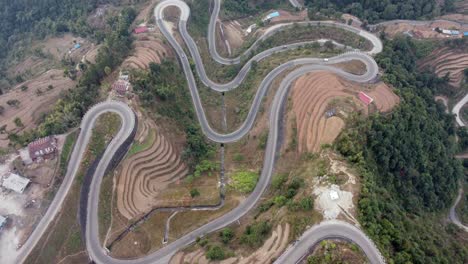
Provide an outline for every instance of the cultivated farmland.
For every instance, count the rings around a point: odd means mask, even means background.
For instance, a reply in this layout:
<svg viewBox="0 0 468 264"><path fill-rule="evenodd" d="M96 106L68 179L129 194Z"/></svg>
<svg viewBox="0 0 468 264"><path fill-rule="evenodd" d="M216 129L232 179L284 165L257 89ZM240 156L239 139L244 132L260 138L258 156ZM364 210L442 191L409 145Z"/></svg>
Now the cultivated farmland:
<svg viewBox="0 0 468 264"><path fill-rule="evenodd" d="M145 138L151 138L146 142L147 146L142 147L141 151L133 154L124 161L121 172L118 178L117 189L117 206L120 213L128 219L132 219L136 216L148 211L156 204L155 197L171 183L176 181L187 175L188 171L186 166L182 161L179 154L171 143L162 134L158 133L157 129L154 123L148 121L143 127L142 132Z"/></svg>

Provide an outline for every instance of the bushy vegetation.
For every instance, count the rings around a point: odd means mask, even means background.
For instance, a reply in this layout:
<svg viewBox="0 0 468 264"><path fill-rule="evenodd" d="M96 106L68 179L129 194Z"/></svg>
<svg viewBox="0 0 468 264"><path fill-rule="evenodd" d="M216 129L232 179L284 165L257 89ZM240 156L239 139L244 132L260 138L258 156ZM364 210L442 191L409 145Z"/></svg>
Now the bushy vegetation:
<svg viewBox="0 0 468 264"><path fill-rule="evenodd" d="M260 221L262 222L257 222L251 225L248 225L245 231L240 238L240 242L249 246L253 248L261 246L269 235L271 230L271 225L269 222L265 221Z"/></svg>
<svg viewBox="0 0 468 264"><path fill-rule="evenodd" d="M353 126L338 139L336 148L351 161L358 165L363 181L362 193L359 202L359 218L363 227L382 249L388 259L397 263L448 263L452 262L463 263L466 259L468 251L465 245L457 240L457 232L450 226L444 226L445 213L457 192L457 182L463 175L461 164L454 157L456 148L453 116L444 113L444 108L438 107L433 98L435 93L444 81L431 74L418 72L416 68L417 52L417 44L408 38L398 38L392 41L386 41L384 50L376 59L385 72L383 79L395 87L402 100L400 104L391 114L385 115L376 114L368 119L357 116L350 120Z"/></svg>
<svg viewBox="0 0 468 264"><path fill-rule="evenodd" d="M70 90L63 99L58 100L51 113L49 113L38 129L26 132L20 135L16 134L8 135L11 142L15 144L24 145L37 138L53 134L58 134L66 132L69 128L77 126L85 112L99 99L100 83L102 79L106 75L104 71L105 67L109 67L113 68L118 66L131 49L132 39L130 35L129 28L136 15L135 10L130 8L125 8L117 19L109 20L110 31L106 34L106 38L97 56L95 64L91 64L84 72L76 88Z"/></svg>
<svg viewBox="0 0 468 264"><path fill-rule="evenodd" d="M84 37L90 37L100 42L104 40L105 36L102 31L91 28L86 21L88 15L100 5L116 2L113 0L64 0L60 1L52 0L16 0L14 1L0 1L0 48L0 78L6 75L7 66L6 59L10 57L15 57L22 56L25 52L24 47L28 47L31 39L41 39L49 35L54 35L66 33L72 33ZM10 84L16 82L23 82L21 75L11 80L7 80ZM43 57L45 55L36 49L35 54Z"/></svg>
<svg viewBox="0 0 468 264"><path fill-rule="evenodd" d="M453 0L446 0L441 7L435 0L415 0L411 1L401 0L388 0L388 1L372 0L305 0L305 4L309 7L309 16L314 17L317 12L327 15L333 15L337 12L341 12L350 13L362 19L366 20L370 23L374 23L381 20L431 18L442 14L442 13L454 10Z"/></svg>
<svg viewBox="0 0 468 264"><path fill-rule="evenodd" d="M249 193L253 191L255 187L258 180L258 173L249 171L238 171L231 176L231 186L236 190L242 193Z"/></svg>
<svg viewBox="0 0 468 264"><path fill-rule="evenodd" d="M272 9L278 8L279 5L285 1L281 0L254 0L256 1L248 0L225 0L223 2L222 9L225 14L228 18L236 18L249 16L256 15L267 10Z"/></svg>
<svg viewBox="0 0 468 264"><path fill-rule="evenodd" d="M131 75L134 90L139 96L144 107L154 110L161 115L175 121L185 134L186 138L186 147L184 151L183 156L193 168L201 161L212 155L213 151L213 146L206 141L203 135L192 107L192 102L187 88L185 79L179 66L171 61L164 61L160 64L150 63L150 71L134 71ZM202 166L213 166L215 165L206 163Z"/></svg>

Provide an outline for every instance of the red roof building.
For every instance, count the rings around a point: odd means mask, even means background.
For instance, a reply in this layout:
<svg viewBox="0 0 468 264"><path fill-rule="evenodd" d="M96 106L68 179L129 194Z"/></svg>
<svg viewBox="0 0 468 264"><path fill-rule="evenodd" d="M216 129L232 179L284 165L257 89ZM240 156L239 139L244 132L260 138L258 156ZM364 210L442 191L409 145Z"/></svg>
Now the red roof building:
<svg viewBox="0 0 468 264"><path fill-rule="evenodd" d="M134 33L137 34L148 32L148 27L144 26L140 26L134 29Z"/></svg>
<svg viewBox="0 0 468 264"><path fill-rule="evenodd" d="M128 81L119 79L112 85L112 89L119 95L121 96L125 96L130 87L130 83Z"/></svg>
<svg viewBox="0 0 468 264"><path fill-rule="evenodd" d="M53 158L55 156L57 149L57 140L56 138L52 136L47 136L49 137L41 138L33 142L28 145L28 150L31 160L36 161Z"/></svg>
<svg viewBox="0 0 468 264"><path fill-rule="evenodd" d="M373 98L372 98L363 92L359 92L359 95L358 96L361 101L367 106L373 102Z"/></svg>

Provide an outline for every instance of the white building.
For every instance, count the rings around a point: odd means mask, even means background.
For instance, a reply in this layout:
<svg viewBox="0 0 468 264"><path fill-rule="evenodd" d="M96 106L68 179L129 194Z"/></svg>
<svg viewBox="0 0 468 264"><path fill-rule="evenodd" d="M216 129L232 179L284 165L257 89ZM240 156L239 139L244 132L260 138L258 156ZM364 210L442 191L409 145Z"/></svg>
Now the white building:
<svg viewBox="0 0 468 264"><path fill-rule="evenodd" d="M334 190L331 190L329 194L330 195L330 199L333 201L338 200L339 198L338 192Z"/></svg>
<svg viewBox="0 0 468 264"><path fill-rule="evenodd" d="M2 185L4 188L12 190L18 193L23 193L25 189L30 182L30 180L13 173L9 173L4 179Z"/></svg>
<svg viewBox="0 0 468 264"><path fill-rule="evenodd" d="M0 229L6 224L7 218L3 216L0 215Z"/></svg>

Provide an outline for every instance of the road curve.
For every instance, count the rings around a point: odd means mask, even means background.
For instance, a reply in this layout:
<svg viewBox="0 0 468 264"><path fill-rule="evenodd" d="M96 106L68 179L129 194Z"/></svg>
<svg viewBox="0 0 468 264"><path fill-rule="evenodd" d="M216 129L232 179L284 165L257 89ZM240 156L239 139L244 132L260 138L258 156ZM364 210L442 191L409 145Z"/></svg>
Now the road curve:
<svg viewBox="0 0 468 264"><path fill-rule="evenodd" d="M50 223L54 220L61 208L61 206L73 183L81 163L85 149L89 142L95 122L100 115L110 112L118 114L122 121L122 125L119 131L109 144L104 154L100 165L110 161L118 147L130 136L136 122L134 113L127 105L121 102L113 101L105 101L94 106L86 113L82 120L80 127L80 134L76 141L73 151L71 155L66 174L61 185L48 209L28 239L19 251L16 259L16 263L20 263L24 262L46 231Z"/></svg>
<svg viewBox="0 0 468 264"><path fill-rule="evenodd" d="M295 243L285 250L285 251L274 263L280 264L285 263L292 264L301 262L307 255L310 251L311 247L323 240L328 239L341 239L353 242L361 248L367 257L370 263L374 264L377 263L384 263L385 261L383 257L379 252L379 251L372 241L360 230L356 227L346 222L335 220L329 220L331 221L326 221L314 226L306 231Z"/></svg>
<svg viewBox="0 0 468 264"><path fill-rule="evenodd" d="M461 127L462 127L466 126L462 119L461 119L460 115L460 111L463 106L468 102L468 92L461 100L457 102L455 106L454 106L451 113L455 115L457 124Z"/></svg>
<svg viewBox="0 0 468 264"><path fill-rule="evenodd" d="M468 227L464 225L463 224L459 219L456 212L456 208L463 196L463 185L462 183L459 189L457 197L453 205L450 209L449 214L449 220L460 228L468 232Z"/></svg>
<svg viewBox="0 0 468 264"><path fill-rule="evenodd" d="M185 3L179 0L168 0L160 3L155 9L155 15L157 23L161 30L175 50L182 65L195 108L196 113L203 131L208 138L216 142L226 143L238 140L246 134L252 126L264 95L274 79L281 73L288 69L301 66L290 73L282 81L272 103L269 121L270 130L266 147L263 169L256 187L249 197L236 208L217 219L191 232L161 249L142 258L131 260L115 259L108 255L100 243L98 235L98 219L97 215L99 195L99 188L100 180L104 174L103 167L97 169L91 187L88 206L88 215L86 229L86 248L91 259L97 263L133 263L137 264L150 263L167 263L172 255L182 248L193 242L196 238L229 225L244 215L253 208L269 184L273 171L277 146L277 140L279 131L278 124L282 104L286 97L292 82L300 76L313 71L331 71L345 78L359 82L366 82L374 78L378 72L378 68L371 56L362 53L352 52L331 58L326 64L323 59L307 58L293 60L280 65L267 75L257 91L251 108L245 122L235 131L228 134L218 133L211 128L204 113L194 76L185 52L166 28L162 20L163 10L169 6L175 6L181 9L181 18L179 22L179 30L188 47L192 52L193 58L199 56L195 43L188 34L186 30L186 23L190 11ZM359 60L364 62L368 68L365 75L354 75L343 71L327 64L349 61L350 60ZM195 60L197 70L203 67L202 61ZM212 89L219 88L218 84L213 83ZM265 56L275 53L272 51Z"/></svg>
<svg viewBox="0 0 468 264"><path fill-rule="evenodd" d="M87 210L88 214L85 234L86 248L91 259L97 263L167 263L173 254L199 237L228 225L237 220L253 208L267 187L273 171L277 146L278 130L278 123L281 106L287 96L288 89L293 81L300 76L313 71L331 71L347 79L359 82L366 82L374 78L378 72L377 65L371 57L363 53L353 52L343 54L330 59L326 63L322 59L312 58L306 58L294 60L281 64L266 76L258 90L246 121L235 131L228 134L222 134L215 131L211 128L206 118L197 89L196 83L187 58L182 48L175 40L162 23L162 12L166 6L178 6L181 10L181 19L179 23L179 28L187 45L195 58L199 55L194 42L186 31L185 24L189 16L190 11L184 2L177 0L168 0L160 3L155 9L156 20L161 29L177 53L183 67L197 115L203 131L208 138L216 142L226 143L238 140L248 133L253 124L262 100L273 80L282 72L301 66L287 75L281 83L280 87L274 98L270 114L269 123L270 131L267 143L262 173L256 188L248 198L239 206L225 215L193 231L163 248L147 256L134 260L121 260L110 257L100 243L98 235L98 206L100 185L106 169L118 147L128 138L134 128L136 121L133 111L124 103L109 101L101 103L92 108L84 117L80 127L82 132L80 134L72 154L65 179L51 205L30 238L22 248L17 262L21 263L32 250L60 209L63 201L73 182L92 132L92 128L98 116L106 112L115 112L121 117L123 125L116 136L110 143L96 169L90 188ZM343 62L352 60L359 60L365 63L368 71L363 75L354 75L343 71L327 64ZM220 91L224 89L231 90L238 86L245 76L239 75L235 81L228 85L213 83L212 89ZM256 59L264 58L279 51L277 47L259 54ZM198 76L202 70L203 65L200 60L196 64ZM298 43L280 47L280 50L297 47ZM246 66L245 75L250 68Z"/></svg>

